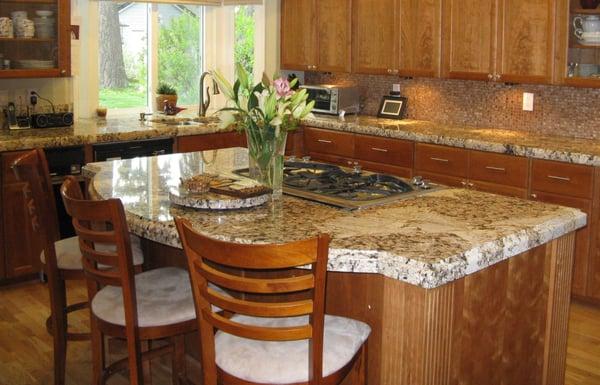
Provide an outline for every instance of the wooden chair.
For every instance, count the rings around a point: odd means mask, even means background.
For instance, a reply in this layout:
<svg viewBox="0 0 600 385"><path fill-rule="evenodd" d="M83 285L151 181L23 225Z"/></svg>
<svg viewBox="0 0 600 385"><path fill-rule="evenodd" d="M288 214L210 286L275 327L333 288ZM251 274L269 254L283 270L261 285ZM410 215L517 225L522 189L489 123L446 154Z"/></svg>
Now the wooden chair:
<svg viewBox="0 0 600 385"><path fill-rule="evenodd" d="M43 149L34 149L15 160L12 167L18 180L26 182L24 193L29 208L32 225L36 234L40 237L44 246L40 257L47 277L50 299L51 313L46 322L47 331L53 336L54 364L54 385L61 385L65 384L66 346L68 340L77 341L90 339L90 333L77 333L68 331L68 314L74 311L82 309L88 306L87 302L67 305L67 301L65 285L65 280L84 280L78 237L60 239L58 217L53 190L45 154ZM135 244L134 253L134 264L141 267L143 260L139 238Z"/></svg>
<svg viewBox="0 0 600 385"><path fill-rule="evenodd" d="M363 322L324 314L326 273L329 237L323 234L317 238L280 245L249 245L228 243L212 239L195 232L189 222L178 218L176 224L188 261L192 282L201 338L204 385L227 384L339 384L356 363L362 381L366 382L366 342L371 328ZM243 294L239 298L225 297L210 287L208 283ZM215 306L235 314L230 319L213 310ZM301 275L293 268L311 264L312 269ZM284 270L291 270L287 278L282 278ZM299 293L309 294L302 298Z"/></svg>
<svg viewBox="0 0 600 385"><path fill-rule="evenodd" d="M185 270L172 267L150 270L136 275L133 268L130 241L123 205L119 199L99 201L84 200L78 183L73 177L68 177L60 188L66 210L73 219L73 224L78 235L90 301L93 368L93 384L104 384L111 375L120 370L129 369L130 384L144 384L142 362L167 353L172 353L173 379L174 384L185 378L185 361L184 334L196 330L196 317L189 275ZM105 366L104 336L123 338L127 341L128 357ZM170 339L172 344L156 349L142 352L142 342L155 339ZM98 243L115 245L113 251L97 248Z"/></svg>

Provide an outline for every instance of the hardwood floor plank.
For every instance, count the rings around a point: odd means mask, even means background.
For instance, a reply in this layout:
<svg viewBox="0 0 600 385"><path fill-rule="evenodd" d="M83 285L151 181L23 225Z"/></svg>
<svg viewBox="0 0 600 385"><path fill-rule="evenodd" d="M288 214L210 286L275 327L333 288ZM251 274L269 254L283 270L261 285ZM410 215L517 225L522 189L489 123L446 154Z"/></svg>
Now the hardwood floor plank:
<svg viewBox="0 0 600 385"><path fill-rule="evenodd" d="M46 332L44 323L49 311L47 290L45 285L37 282L0 288L0 385L44 385L52 383L52 340ZM600 385L600 309L586 304L574 302L571 307L565 385ZM88 342L69 342L68 347L67 370L67 385L88 384L91 376L91 356ZM170 366L167 361L152 365L154 385L170 384ZM68 283L69 303L85 300L86 294L84 283ZM84 330L88 327L87 310L76 312L70 321L73 327ZM124 377L115 376L108 384L113 385L124 385L128 383Z"/></svg>

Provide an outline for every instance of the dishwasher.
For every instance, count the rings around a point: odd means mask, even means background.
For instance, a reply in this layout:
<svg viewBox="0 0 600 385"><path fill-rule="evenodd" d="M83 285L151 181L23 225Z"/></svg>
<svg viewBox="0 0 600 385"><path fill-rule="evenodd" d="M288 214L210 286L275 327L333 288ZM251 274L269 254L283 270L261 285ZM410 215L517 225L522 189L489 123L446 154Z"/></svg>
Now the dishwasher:
<svg viewBox="0 0 600 385"><path fill-rule="evenodd" d="M162 138L158 139L154 139L130 141L103 143L92 145L94 162L124 159L129 159L137 157L154 156L158 155L171 154L173 151L173 138Z"/></svg>

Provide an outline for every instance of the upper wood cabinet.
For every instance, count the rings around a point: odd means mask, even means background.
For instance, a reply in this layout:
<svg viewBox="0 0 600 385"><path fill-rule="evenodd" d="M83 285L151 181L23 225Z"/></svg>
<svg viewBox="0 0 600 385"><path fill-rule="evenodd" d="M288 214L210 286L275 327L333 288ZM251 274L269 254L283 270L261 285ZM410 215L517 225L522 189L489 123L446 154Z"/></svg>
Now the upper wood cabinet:
<svg viewBox="0 0 600 385"><path fill-rule="evenodd" d="M455 78L508 82L551 83L553 71L555 0L449 0L444 3L444 75L450 78Z"/></svg>
<svg viewBox="0 0 600 385"><path fill-rule="evenodd" d="M557 11L557 47L556 78L560 84L584 87L600 87L600 39L589 32L596 30L593 20L600 17L600 7L593 9L582 9L580 0L557 0L558 4ZM583 26L584 21L588 21L587 26ZM585 31L591 37L584 36Z"/></svg>
<svg viewBox="0 0 600 385"><path fill-rule="evenodd" d="M353 0L353 49L352 53L353 61L353 72L371 74L398 74L398 46L397 39L398 33L397 0Z"/></svg>
<svg viewBox="0 0 600 385"><path fill-rule="evenodd" d="M494 55L496 39L497 0L445 0L444 5L444 41L443 67L445 77L478 80L491 80L494 72Z"/></svg>
<svg viewBox="0 0 600 385"><path fill-rule="evenodd" d="M508 82L539 83L552 83L553 66L555 15L555 0L504 0L500 2L499 22L500 30L498 34L498 44L496 76L498 80Z"/></svg>
<svg viewBox="0 0 600 385"><path fill-rule="evenodd" d="M403 76L415 76L432 77L440 75L441 47L441 36L442 0L401 0L399 6L400 39L399 54L399 74Z"/></svg>
<svg viewBox="0 0 600 385"><path fill-rule="evenodd" d="M308 71L350 72L351 67L351 14L352 10L350 0L282 0L281 7L281 68Z"/></svg>
<svg viewBox="0 0 600 385"><path fill-rule="evenodd" d="M10 61L10 68L0 70L0 78L28 78L61 77L71 76L71 61L70 0L1 0L0 5L0 16L10 16L11 12L20 11L27 12L27 18L34 21L38 17L35 12L41 10L54 12L50 19L54 20L52 32L40 29L30 37L22 37L13 35L13 37L0 37L0 51L3 55L3 60Z"/></svg>

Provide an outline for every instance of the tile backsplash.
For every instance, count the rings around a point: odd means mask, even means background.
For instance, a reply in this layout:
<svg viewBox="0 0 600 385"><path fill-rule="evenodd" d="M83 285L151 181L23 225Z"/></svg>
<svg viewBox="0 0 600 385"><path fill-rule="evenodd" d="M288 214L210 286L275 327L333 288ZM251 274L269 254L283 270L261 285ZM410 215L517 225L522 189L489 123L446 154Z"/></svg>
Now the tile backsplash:
<svg viewBox="0 0 600 385"><path fill-rule="evenodd" d="M422 78L406 79L391 76L343 74L306 73L306 82L314 84L326 83L344 85L353 84L358 86L361 92L363 107L362 113L368 115L376 115L382 95L388 95L393 83L400 83L402 95L408 97L407 117L411 119L425 120L456 125L509 129L563 136L596 139L600 139L600 89L592 89L542 85L510 85L473 81ZM522 110L523 91L534 93L534 112L527 112Z"/></svg>

